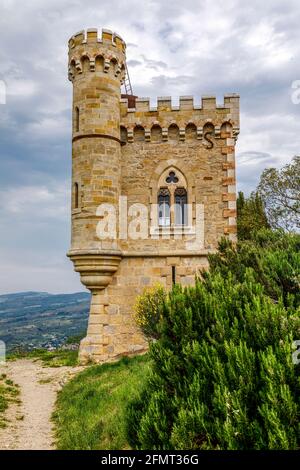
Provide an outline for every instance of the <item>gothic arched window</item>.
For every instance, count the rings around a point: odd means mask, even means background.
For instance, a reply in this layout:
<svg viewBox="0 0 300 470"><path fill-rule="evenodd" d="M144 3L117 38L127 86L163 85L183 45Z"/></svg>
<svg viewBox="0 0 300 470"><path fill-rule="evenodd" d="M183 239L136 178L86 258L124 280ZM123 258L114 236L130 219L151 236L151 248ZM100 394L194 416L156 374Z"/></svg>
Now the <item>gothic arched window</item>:
<svg viewBox="0 0 300 470"><path fill-rule="evenodd" d="M185 177L180 170L171 167L171 168L165 170L161 175L158 182L158 225L162 227L169 226L169 227L182 226L188 226L190 216L188 208L188 197L187 182Z"/></svg>
<svg viewBox="0 0 300 470"><path fill-rule="evenodd" d="M162 188L159 190L158 197L158 213L159 225L162 226L170 226L170 194L168 189L166 188Z"/></svg>
<svg viewBox="0 0 300 470"><path fill-rule="evenodd" d="M175 207L175 225L187 225L188 216L187 209L187 192L185 188L176 188L175 193L174 191Z"/></svg>

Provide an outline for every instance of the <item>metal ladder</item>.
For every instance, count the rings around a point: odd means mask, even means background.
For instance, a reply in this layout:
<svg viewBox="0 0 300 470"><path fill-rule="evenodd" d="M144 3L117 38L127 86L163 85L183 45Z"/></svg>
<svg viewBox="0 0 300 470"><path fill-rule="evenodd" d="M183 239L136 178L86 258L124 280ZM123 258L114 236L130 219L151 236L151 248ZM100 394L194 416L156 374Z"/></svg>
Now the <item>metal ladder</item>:
<svg viewBox="0 0 300 470"><path fill-rule="evenodd" d="M126 95L133 95L133 92L131 83L128 71L127 64L125 64L125 76L124 83L125 91Z"/></svg>

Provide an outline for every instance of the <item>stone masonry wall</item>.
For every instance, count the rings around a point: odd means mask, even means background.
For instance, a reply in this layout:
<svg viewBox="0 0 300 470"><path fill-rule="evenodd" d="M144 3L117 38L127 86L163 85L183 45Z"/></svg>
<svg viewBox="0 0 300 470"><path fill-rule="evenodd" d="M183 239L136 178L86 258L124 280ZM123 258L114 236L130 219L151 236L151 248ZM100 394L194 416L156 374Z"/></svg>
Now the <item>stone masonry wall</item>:
<svg viewBox="0 0 300 470"><path fill-rule="evenodd" d="M83 363L91 357L97 362L104 362L118 359L124 355L132 355L146 351L148 346L142 335L138 330L133 320L133 308L137 295L141 294L146 287L159 283L169 289L172 285L172 266L176 267L176 282L180 283L185 286L193 284L197 272L208 267L206 256L198 257L173 257L127 257L122 260L118 270L109 286L100 293L95 295L92 303L89 321L87 337L84 341L84 346L81 352L81 359Z"/></svg>

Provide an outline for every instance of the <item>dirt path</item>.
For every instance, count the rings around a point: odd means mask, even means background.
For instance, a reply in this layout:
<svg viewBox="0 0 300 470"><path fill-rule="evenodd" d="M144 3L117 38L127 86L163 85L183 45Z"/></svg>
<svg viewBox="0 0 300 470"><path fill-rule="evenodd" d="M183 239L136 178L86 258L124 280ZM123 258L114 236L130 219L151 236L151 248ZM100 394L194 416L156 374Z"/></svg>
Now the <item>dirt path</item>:
<svg viewBox="0 0 300 470"><path fill-rule="evenodd" d="M0 373L5 373L15 383L20 386L20 395L21 405L12 404L7 411L8 426L4 429L0 429L0 450L10 449L23 450L53 450L53 435L51 417L54 408L57 392L70 378L83 369L83 367L60 367L56 368L44 367L41 362L25 359L9 362L1 368Z"/></svg>

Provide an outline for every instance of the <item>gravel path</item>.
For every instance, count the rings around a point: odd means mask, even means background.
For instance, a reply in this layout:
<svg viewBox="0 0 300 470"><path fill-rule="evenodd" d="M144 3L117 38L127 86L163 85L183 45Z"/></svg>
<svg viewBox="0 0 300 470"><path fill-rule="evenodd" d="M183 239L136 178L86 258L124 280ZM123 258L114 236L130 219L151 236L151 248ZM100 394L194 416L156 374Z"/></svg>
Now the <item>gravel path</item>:
<svg viewBox="0 0 300 470"><path fill-rule="evenodd" d="M51 418L55 403L58 390L71 378L77 373L84 369L81 367L67 367L65 366L56 368L44 367L42 362L24 359L9 362L4 366L0 366L0 373L5 373L15 383L20 386L20 395L21 405L12 404L7 411L6 416L8 420L8 425L5 429L0 429L0 450L8 450L12 449L21 450L46 450L55 449L53 442L54 441Z"/></svg>

